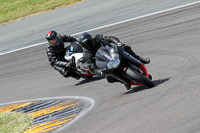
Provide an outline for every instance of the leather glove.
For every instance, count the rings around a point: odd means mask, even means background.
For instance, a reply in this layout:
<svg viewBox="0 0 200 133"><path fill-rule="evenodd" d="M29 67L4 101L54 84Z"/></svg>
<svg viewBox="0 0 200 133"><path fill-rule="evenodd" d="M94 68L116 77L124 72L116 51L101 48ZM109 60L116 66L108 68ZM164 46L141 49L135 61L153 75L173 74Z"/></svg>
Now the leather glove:
<svg viewBox="0 0 200 133"><path fill-rule="evenodd" d="M67 63L65 67L67 68L71 68L74 69L76 67L75 58L76 57L72 56L72 60L68 63Z"/></svg>

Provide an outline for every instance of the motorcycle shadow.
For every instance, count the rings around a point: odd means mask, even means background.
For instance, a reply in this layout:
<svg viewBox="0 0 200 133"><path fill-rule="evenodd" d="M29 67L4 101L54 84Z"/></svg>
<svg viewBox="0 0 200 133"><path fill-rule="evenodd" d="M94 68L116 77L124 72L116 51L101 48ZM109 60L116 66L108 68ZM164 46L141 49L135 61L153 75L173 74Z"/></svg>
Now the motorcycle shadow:
<svg viewBox="0 0 200 133"><path fill-rule="evenodd" d="M128 92L124 93L125 94L135 93L146 89L153 89L151 88L146 87L148 86L142 85L138 85L140 86L136 86L130 89ZM170 79L171 78L168 78L164 79L156 80L152 81L154 82L154 87L158 86L158 85L162 84Z"/></svg>
<svg viewBox="0 0 200 133"><path fill-rule="evenodd" d="M74 85L76 86L84 84L90 82L97 81L105 78L101 76L96 76L90 79L84 79L78 83Z"/></svg>

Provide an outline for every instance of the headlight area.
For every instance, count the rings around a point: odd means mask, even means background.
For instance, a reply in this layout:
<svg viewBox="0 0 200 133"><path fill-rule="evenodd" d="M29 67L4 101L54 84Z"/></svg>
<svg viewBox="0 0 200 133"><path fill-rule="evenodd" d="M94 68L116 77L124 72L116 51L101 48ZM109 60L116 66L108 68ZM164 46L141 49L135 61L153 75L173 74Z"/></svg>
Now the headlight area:
<svg viewBox="0 0 200 133"><path fill-rule="evenodd" d="M117 53L112 53L111 56L112 57L107 65L107 68L110 69L114 69L118 67L119 67L120 63L119 54Z"/></svg>

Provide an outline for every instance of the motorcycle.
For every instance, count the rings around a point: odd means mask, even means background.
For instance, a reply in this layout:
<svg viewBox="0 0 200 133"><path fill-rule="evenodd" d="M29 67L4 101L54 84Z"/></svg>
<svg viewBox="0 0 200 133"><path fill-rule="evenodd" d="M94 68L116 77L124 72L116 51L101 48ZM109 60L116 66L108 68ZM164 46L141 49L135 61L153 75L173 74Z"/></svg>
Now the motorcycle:
<svg viewBox="0 0 200 133"><path fill-rule="evenodd" d="M95 56L96 60L96 66L101 69L101 73L106 76L110 76L116 79L125 85L125 87L129 90L131 87L131 85L140 85L142 84L148 86L149 88L154 87L154 83L152 80L152 76L149 74L148 73L146 68L142 62L132 56L128 53L124 51L122 47L119 47L110 43L105 46L102 46L97 52Z"/></svg>
<svg viewBox="0 0 200 133"><path fill-rule="evenodd" d="M65 57L64 57L67 62L68 60L68 62L72 60L76 63L76 67L74 71L76 73L80 75L83 75L85 79L91 79L94 75L95 77L95 73L94 73L92 68L92 64L85 63L81 61L83 57L83 50L81 46L80 46L78 42L72 42L66 50L65 55Z"/></svg>

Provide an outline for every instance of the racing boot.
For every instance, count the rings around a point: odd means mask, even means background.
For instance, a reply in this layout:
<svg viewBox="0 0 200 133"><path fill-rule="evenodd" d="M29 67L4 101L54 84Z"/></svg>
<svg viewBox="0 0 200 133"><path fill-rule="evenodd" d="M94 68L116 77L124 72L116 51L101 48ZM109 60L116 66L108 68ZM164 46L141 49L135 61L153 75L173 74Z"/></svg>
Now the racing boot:
<svg viewBox="0 0 200 133"><path fill-rule="evenodd" d="M75 73L73 73L72 72L71 77L77 80L79 80L81 76Z"/></svg>
<svg viewBox="0 0 200 133"><path fill-rule="evenodd" d="M111 76L105 76L107 81L107 82L112 83L117 82L121 82L115 78L114 78Z"/></svg>
<svg viewBox="0 0 200 133"><path fill-rule="evenodd" d="M124 82L124 85L128 91L129 90L131 89L131 84L125 84Z"/></svg>
<svg viewBox="0 0 200 133"><path fill-rule="evenodd" d="M109 83L120 82L122 83L122 82L116 79L111 76L106 76L106 78ZM128 90L132 89L131 88L131 84L129 84L123 83L126 88Z"/></svg>
<svg viewBox="0 0 200 133"><path fill-rule="evenodd" d="M57 70L64 76L62 77L69 78L71 76L73 78L77 80L81 79L80 78L80 75L77 74L71 71L66 68L59 67L55 67L53 68Z"/></svg>
<svg viewBox="0 0 200 133"><path fill-rule="evenodd" d="M71 73L69 70L65 70L65 69L60 73L64 76L63 77L67 78L70 77Z"/></svg>
<svg viewBox="0 0 200 133"><path fill-rule="evenodd" d="M54 66L53 68L59 72L60 72L60 74L67 78L68 77L71 75L71 71L70 71L67 69L62 67Z"/></svg>

